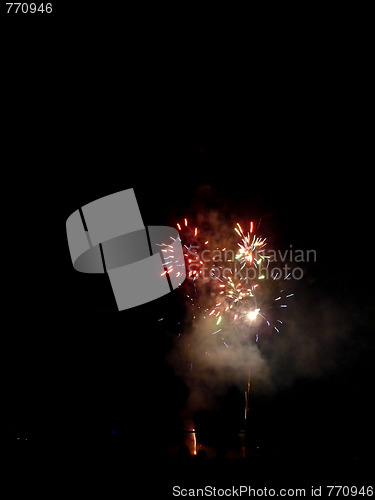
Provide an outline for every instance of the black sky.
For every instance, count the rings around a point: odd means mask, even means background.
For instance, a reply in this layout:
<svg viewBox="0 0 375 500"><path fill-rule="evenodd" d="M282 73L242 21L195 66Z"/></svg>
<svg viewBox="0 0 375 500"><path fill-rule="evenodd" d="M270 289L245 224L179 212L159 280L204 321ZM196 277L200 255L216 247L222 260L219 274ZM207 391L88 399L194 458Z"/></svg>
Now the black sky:
<svg viewBox="0 0 375 500"><path fill-rule="evenodd" d="M158 446L154 439L136 435L143 429L161 429L165 440L172 442L180 425L179 414L189 396L185 382L175 375L166 358L173 346L173 337L154 321L172 310L172 321L179 316L182 305L176 293L151 304L118 313L109 283L104 276L82 275L72 269L66 238L65 221L76 208L107 194L133 187L146 225L171 224L198 205L200 210L215 210L237 218L262 219L262 227L272 230L276 243L284 248L316 249L317 259L300 287L300 301L311 302L311 322L322 302L333 304L336 315L347 320L345 336L335 347L333 366L316 376L299 375L288 385L271 396L257 395L253 411L262 444L284 450L290 447L316 448L367 456L373 449L373 373L374 339L372 249L373 208L371 147L365 93L345 79L345 66L334 72L326 64L321 74L298 57L299 64L284 64L271 79L254 72L243 97L236 102L237 91L223 99L219 83L223 81L220 59L211 73L211 53L196 51L185 67L175 54L158 63L149 50L136 57L134 49L111 58L98 37L69 40L69 32L47 38L8 38L10 62L6 72L10 92L3 119L6 131L3 141L3 194L4 246L3 275L5 279L4 324L6 436L20 428L31 429L37 442L90 440L92 434L105 441L114 428L119 436L132 435L133 449ZM223 416L229 410L224 399Z"/></svg>

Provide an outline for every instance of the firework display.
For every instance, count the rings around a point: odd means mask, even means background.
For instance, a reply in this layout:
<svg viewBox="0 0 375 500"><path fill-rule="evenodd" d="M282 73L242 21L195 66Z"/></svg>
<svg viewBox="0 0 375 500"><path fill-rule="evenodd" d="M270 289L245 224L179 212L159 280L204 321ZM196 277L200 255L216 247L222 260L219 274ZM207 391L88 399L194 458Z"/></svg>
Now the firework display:
<svg viewBox="0 0 375 500"><path fill-rule="evenodd" d="M183 354L179 364L185 366L183 372L194 395L202 384L209 384L212 392L209 397L214 397L218 389L212 381L219 380L226 373L241 386L244 386L244 415L243 424L246 430L249 425L248 419L251 382L265 369L261 352L263 340L265 348L272 336L280 334L289 300L293 295L288 289L289 273L282 273L278 267L274 267L275 261L272 250L268 251L267 239L258 233L259 225L252 221L247 223L235 222L230 224L211 217L215 230L205 221L196 222L193 218L185 218L176 224L183 249L187 278L179 289L185 296L185 314L183 325L179 324L178 336ZM168 263L171 273L175 272L174 258L165 247L163 252L170 257ZM223 374L216 378L212 373Z"/></svg>
<svg viewBox="0 0 375 500"><path fill-rule="evenodd" d="M244 231L240 223L236 223L233 229L233 238L225 242L226 246L211 245L209 240L205 238L196 226L190 227L187 217L183 222L177 224L183 246L188 278L184 284L183 288L192 312L192 319L202 318L211 325L211 335L216 335L227 348L230 344L230 336L238 334L258 342L261 334L271 331L279 334L282 323L280 311L288 307L288 301L293 295L280 286L280 277L277 271L270 269L270 259L266 251L267 239L256 234L253 220L248 225L248 231ZM265 270L270 279L266 279ZM288 274L282 281L287 280Z"/></svg>

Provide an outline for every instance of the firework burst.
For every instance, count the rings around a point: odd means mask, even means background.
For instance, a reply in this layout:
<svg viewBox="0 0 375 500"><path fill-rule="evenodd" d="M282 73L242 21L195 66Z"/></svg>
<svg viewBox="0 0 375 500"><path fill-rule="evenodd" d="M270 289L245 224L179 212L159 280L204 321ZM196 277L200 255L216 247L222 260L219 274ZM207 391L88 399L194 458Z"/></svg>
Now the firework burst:
<svg viewBox="0 0 375 500"><path fill-rule="evenodd" d="M185 217L182 223L178 222L176 225L179 231L181 240L184 248L185 263L188 271L187 274L187 278L194 281L203 275L203 268L204 262L200 257L204 248L208 246L209 240L201 238L201 234L197 226L189 225L188 219Z"/></svg>
<svg viewBox="0 0 375 500"><path fill-rule="evenodd" d="M200 230L197 225L192 224L185 218L176 224L183 245L187 279L181 287L191 311L190 323L199 325L202 318L209 326L209 331L223 342L224 346L229 347L233 336L258 342L261 336L271 332L280 333L285 308L293 294L288 293L285 286L281 287L277 273L268 272L269 279L265 279L264 270L269 268L270 258L266 252L266 238L256 234L255 224L252 220L245 226L237 222L233 230L241 241L227 236L222 247L209 248L209 241L204 230ZM174 268L172 250L166 245L162 250L166 256L166 272L171 272ZM243 227L249 227L244 232Z"/></svg>
<svg viewBox="0 0 375 500"><path fill-rule="evenodd" d="M269 267L270 260L265 252L266 238L254 234L254 222L248 224L249 230L246 235L238 222L234 230L242 240L236 244L239 248L234 259L229 259L224 262L215 263L211 269L212 285L210 294L213 298L211 305L205 308L203 318L212 324L212 335L217 335L227 348L230 344L230 337L234 335L252 339L258 342L261 334L265 334L270 332L279 333L282 322L282 310L287 307L287 300L294 295L285 293L285 289L280 289L276 274L271 273L271 279L266 281L262 270ZM231 242L223 250L234 246L236 242Z"/></svg>
<svg viewBox="0 0 375 500"><path fill-rule="evenodd" d="M254 223L250 221L248 234L246 236L239 222L234 229L241 239L241 242L237 244L239 248L236 258L241 263L241 269L243 269L247 264L252 265L257 268L264 261L268 262L269 257L264 254L266 242L266 238L259 237L254 234L253 235Z"/></svg>

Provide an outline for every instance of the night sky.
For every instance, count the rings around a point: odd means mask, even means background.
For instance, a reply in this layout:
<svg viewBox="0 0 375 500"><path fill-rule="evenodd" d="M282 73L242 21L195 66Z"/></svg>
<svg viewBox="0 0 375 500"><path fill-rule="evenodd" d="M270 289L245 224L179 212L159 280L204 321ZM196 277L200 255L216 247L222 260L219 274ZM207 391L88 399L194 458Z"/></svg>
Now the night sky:
<svg viewBox="0 0 375 500"><path fill-rule="evenodd" d="M46 42L40 37L28 48L23 38L11 41L13 58L6 75L11 91L3 121L7 130L3 139L3 234L5 290L3 313L3 352L5 359L3 381L4 437L12 446L27 437L33 447L91 449L93 445L116 446L116 452L157 463L180 438L182 413L190 391L168 360L176 341L173 325L184 316L184 299L178 290L154 302L118 313L108 278L103 275L80 274L73 269L66 240L65 221L79 206L117 191L133 187L146 225L174 225L185 216L214 211L244 221L261 219L261 233L270 237L276 248L316 249L317 262L309 264L295 294L293 334L304 339L313 331L322 342L314 342L316 369L300 367L294 375L287 366L288 379L269 395L254 390L251 412L251 446L263 448L266 462L275 454L281 462L288 457L332 464L337 474L371 462L374 448L373 372L374 338L372 248L373 229L372 174L368 153L370 139L360 92L348 99L348 88L332 78L325 85L303 77L295 87L285 84L288 69L276 85L259 81L246 98L249 109L234 102L224 106L211 83L199 84L200 68L190 87L185 80L183 64L173 72L167 86L158 81L153 71L138 74L139 67L89 51L87 38L74 47L56 35L49 38L56 50L40 53ZM202 437L220 449L237 433L242 394L239 388L229 384L212 411L206 409L195 416ZM325 341L333 330L336 336L332 342ZM158 74L166 72L166 60ZM167 317L162 325L156 320Z"/></svg>

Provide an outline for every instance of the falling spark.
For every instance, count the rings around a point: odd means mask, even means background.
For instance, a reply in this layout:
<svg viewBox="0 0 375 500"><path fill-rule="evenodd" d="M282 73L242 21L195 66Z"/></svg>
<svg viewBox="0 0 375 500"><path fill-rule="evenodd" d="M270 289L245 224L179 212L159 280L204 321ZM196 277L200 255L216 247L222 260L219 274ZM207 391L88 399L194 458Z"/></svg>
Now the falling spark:
<svg viewBox="0 0 375 500"><path fill-rule="evenodd" d="M193 438L193 455L196 455L197 453L197 448L196 433L195 429L192 430Z"/></svg>

